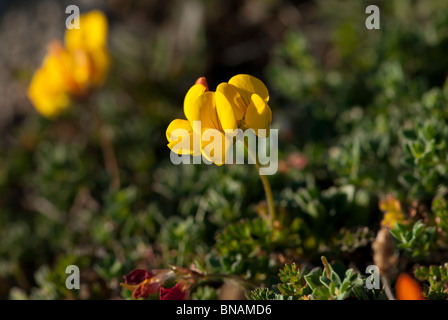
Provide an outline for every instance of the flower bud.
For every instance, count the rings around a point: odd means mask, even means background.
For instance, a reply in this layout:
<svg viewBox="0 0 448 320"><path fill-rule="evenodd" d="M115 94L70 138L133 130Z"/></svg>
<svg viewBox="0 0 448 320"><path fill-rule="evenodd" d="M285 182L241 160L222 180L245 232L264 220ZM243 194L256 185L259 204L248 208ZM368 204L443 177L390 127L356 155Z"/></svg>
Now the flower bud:
<svg viewBox="0 0 448 320"><path fill-rule="evenodd" d="M206 79L207 78L203 76L203 77L198 78L195 83L196 84L200 84L206 87L206 91L210 90L209 89L208 84Z"/></svg>

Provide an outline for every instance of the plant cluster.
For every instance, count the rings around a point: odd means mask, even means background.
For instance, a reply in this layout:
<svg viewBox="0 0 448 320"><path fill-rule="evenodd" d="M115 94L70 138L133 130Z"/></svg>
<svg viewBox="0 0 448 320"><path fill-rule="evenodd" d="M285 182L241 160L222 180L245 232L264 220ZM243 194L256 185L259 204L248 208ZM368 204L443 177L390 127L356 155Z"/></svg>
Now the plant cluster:
<svg viewBox="0 0 448 320"><path fill-rule="evenodd" d="M68 99L58 101L49 87L36 109L42 112L26 118L10 130L0 145L0 297L19 299L92 299L99 298L170 299L215 299L229 296L228 285L236 286L239 297L257 300L319 300L412 298L400 288L410 288L426 299L447 299L448 277L448 83L447 79L448 17L445 0L434 0L421 11L422 0L381 2L381 32L366 30L363 13L368 1L352 1L318 0L311 3L317 24L289 28L269 51L267 64L253 76L220 77L214 93L203 80L194 81L207 71L206 60L198 58L208 47L201 42L174 65L149 75L145 68L166 60L163 40L155 41L151 57L144 56L148 48L138 46L138 37L130 31L108 34L110 62L97 68L98 72L84 74L88 85L81 95L61 87L54 90ZM175 144L170 129L184 127L193 135L192 119L210 120L211 128L220 132L227 126L246 129L279 128L279 172L260 179L255 166L218 164L174 165L169 156ZM381 266L380 287L368 290L366 267L378 263L377 254L394 264ZM81 290L68 290L65 286L67 265L77 265L81 271ZM97 53L86 50L78 71L95 70L95 54L105 53L102 46ZM51 59L61 59L55 69L66 71L65 50L50 51ZM212 11L217 2L204 1ZM234 112L223 117L221 109ZM413 281L398 275L407 273Z"/></svg>

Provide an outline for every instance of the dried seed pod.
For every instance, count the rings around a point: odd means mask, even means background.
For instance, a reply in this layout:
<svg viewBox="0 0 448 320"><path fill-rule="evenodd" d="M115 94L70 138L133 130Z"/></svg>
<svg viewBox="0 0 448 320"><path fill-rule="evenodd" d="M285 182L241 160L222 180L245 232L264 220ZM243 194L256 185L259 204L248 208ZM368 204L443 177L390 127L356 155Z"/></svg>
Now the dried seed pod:
<svg viewBox="0 0 448 320"><path fill-rule="evenodd" d="M381 275L388 277L392 275L396 271L396 267L398 262L398 257L397 253L395 249L395 244L392 236L388 227L382 227L379 231L372 245L372 248L374 252L373 257L374 262L378 267L380 271Z"/></svg>

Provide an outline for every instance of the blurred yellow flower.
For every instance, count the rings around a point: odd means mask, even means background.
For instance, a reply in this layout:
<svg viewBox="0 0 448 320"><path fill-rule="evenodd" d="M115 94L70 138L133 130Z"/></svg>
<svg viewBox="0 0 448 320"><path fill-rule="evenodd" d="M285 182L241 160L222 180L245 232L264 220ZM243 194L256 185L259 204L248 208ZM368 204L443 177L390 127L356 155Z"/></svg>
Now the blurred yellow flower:
<svg viewBox="0 0 448 320"><path fill-rule="evenodd" d="M381 222L381 226L384 226L389 228L393 228L396 223L400 223L405 221L405 217L402 211L400 203L396 198L389 194L386 198L381 200L379 204L379 209L385 213Z"/></svg>
<svg viewBox="0 0 448 320"><path fill-rule="evenodd" d="M104 83L110 62L107 46L107 36L108 26L106 17L101 11L95 10L80 16L80 29L68 29L65 34L65 48L61 42L56 40L49 44L47 53L40 68L35 72L28 89L28 96L35 107L41 114L47 117L52 117L57 115L69 105L71 98L86 95L91 89L99 87Z"/></svg>

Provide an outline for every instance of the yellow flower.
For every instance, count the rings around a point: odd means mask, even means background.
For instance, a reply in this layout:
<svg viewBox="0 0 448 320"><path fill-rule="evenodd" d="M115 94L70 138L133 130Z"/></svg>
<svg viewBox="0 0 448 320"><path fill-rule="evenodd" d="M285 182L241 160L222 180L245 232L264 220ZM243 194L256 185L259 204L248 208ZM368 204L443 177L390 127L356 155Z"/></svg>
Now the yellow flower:
<svg viewBox="0 0 448 320"><path fill-rule="evenodd" d="M394 197L389 194L386 198L381 200L379 204L380 210L384 212L384 216L381 222L381 226L392 228L394 227L396 223L405 222L405 217L401 209L400 202Z"/></svg>
<svg viewBox="0 0 448 320"><path fill-rule="evenodd" d="M176 119L169 124L166 134L169 148L174 152L181 155L187 154L197 156L202 154L207 159L218 165L225 163L228 150L233 143L234 134L239 126L243 129L253 129L258 136L260 129L265 129L268 137L272 114L268 105L269 95L267 88L259 79L249 75L237 75L230 79L228 83L221 83L217 88L216 92L209 91L207 83L204 77L199 78L187 93L184 102L184 113L187 120ZM200 141L199 145L195 147L195 141ZM216 142L221 143L216 147Z"/></svg>
<svg viewBox="0 0 448 320"><path fill-rule="evenodd" d="M65 43L68 53L74 57L75 61L73 76L78 84L84 88L101 86L105 80L110 61L107 49L107 42L108 24L105 16L101 11L95 10L80 16L80 29L70 29L65 32Z"/></svg>
<svg viewBox="0 0 448 320"><path fill-rule="evenodd" d="M104 83L110 62L106 44L107 32L108 27L106 18L102 12L95 10L80 16L80 29L68 29L65 34L65 48L60 41L53 41L49 46L41 67L35 72L28 89L28 96L35 107L43 116L52 117L61 113L70 103L71 99L85 95L92 89L100 86Z"/></svg>
<svg viewBox="0 0 448 320"><path fill-rule="evenodd" d="M228 83L222 83L217 87L216 94L216 102L220 109L233 111L234 117L240 124L243 129L253 129L258 136L259 134L259 129L265 129L267 138L269 135L269 130L272 119L272 113L268 104L269 98L269 93L262 81L252 76L244 74L240 74L231 78Z"/></svg>
<svg viewBox="0 0 448 320"><path fill-rule="evenodd" d="M197 156L201 154L207 159L218 165L222 165L226 159L226 154L228 149L232 143L231 139L225 133L226 129L237 130L237 125L232 113L225 112L225 110L218 110L215 99L215 92L208 91L208 86L203 84L198 79L197 83L190 88L185 97L184 102L184 112L187 120L179 119L173 120L168 127L166 133L169 148L174 152L181 155L186 154ZM195 146L195 140L200 141L200 146ZM217 142L221 148L215 148ZM185 143L181 143L181 141L189 140Z"/></svg>
<svg viewBox="0 0 448 320"><path fill-rule="evenodd" d="M70 71L69 68L70 64L68 55L63 48L61 42L53 42L48 47L48 52L44 59L43 65L35 72L28 90L28 95L37 110L43 115L49 117L60 113L70 102L70 96L77 90L76 85L69 75Z"/></svg>

